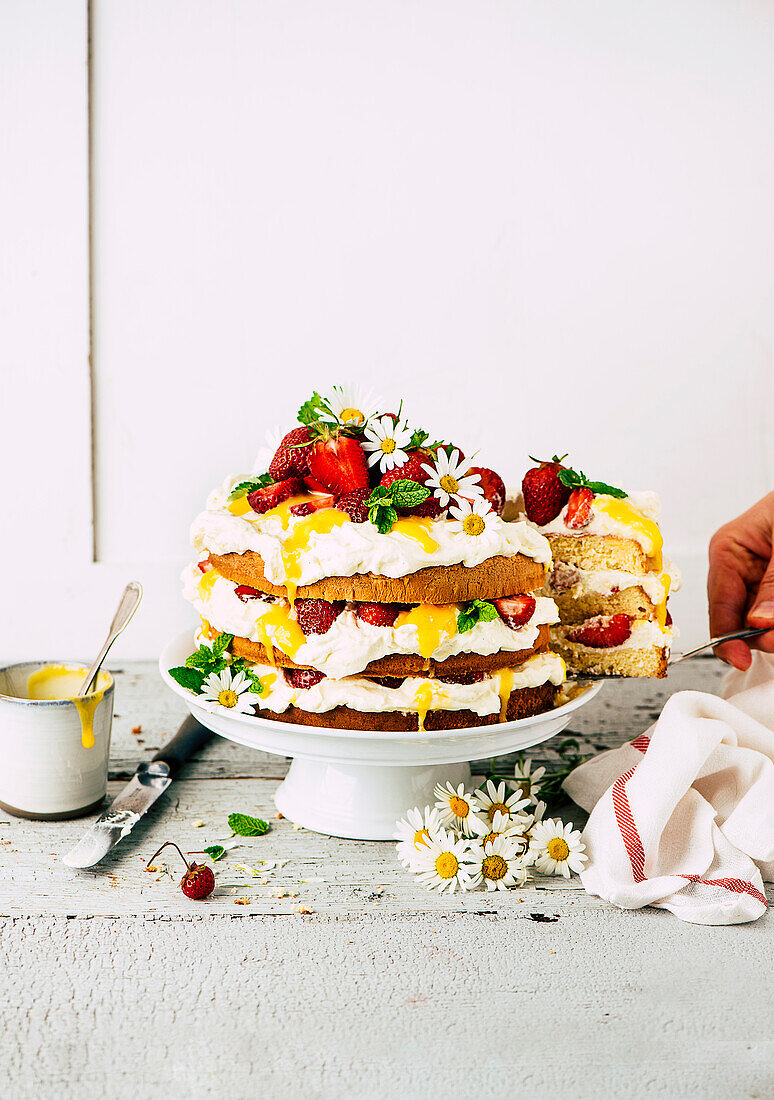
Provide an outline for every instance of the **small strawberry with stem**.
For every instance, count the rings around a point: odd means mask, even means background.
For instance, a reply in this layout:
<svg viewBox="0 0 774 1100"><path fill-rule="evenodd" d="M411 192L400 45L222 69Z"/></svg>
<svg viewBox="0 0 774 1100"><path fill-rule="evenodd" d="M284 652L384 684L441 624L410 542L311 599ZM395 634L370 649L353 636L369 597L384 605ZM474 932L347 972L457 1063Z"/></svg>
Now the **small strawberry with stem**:
<svg viewBox="0 0 774 1100"><path fill-rule="evenodd" d="M172 842L165 842L146 864L146 868L150 868L154 861L167 846L171 846L176 849L186 865L186 871L180 882L180 886L185 896L193 900L202 900L207 897L213 892L215 885L215 880L213 872L207 865L188 861L176 843Z"/></svg>

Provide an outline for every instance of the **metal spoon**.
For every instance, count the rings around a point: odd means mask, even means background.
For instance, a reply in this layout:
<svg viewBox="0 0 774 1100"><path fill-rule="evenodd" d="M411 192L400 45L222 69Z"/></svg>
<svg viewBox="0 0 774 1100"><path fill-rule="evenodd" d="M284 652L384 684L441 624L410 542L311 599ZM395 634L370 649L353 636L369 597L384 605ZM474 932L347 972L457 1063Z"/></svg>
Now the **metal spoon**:
<svg viewBox="0 0 774 1100"><path fill-rule="evenodd" d="M117 638L129 623L141 601L143 592L141 584L133 580L125 588L115 614L107 637L97 657L91 666L78 694L80 696L87 695L93 683L108 652Z"/></svg>
<svg viewBox="0 0 774 1100"><path fill-rule="evenodd" d="M755 636L766 633L772 629L770 626L766 628L748 628L712 638L699 646L689 651L671 656L666 664L669 668L706 650L728 641ZM618 677L613 674L587 673L577 673L576 679L581 680L610 680L623 679L628 677Z"/></svg>

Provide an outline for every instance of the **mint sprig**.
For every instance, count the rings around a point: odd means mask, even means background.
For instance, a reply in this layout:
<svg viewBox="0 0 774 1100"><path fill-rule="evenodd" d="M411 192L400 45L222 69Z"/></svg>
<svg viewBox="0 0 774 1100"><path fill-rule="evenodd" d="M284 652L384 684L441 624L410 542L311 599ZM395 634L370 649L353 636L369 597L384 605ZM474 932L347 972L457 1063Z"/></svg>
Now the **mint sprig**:
<svg viewBox="0 0 774 1100"><path fill-rule="evenodd" d="M365 503L369 511L369 519L382 535L388 533L398 518L397 508L411 509L424 502L430 494L430 489L411 479L398 479L388 486L377 485Z"/></svg>
<svg viewBox="0 0 774 1100"><path fill-rule="evenodd" d="M274 484L274 479L267 473L263 474L240 482L232 488L228 498L229 502L232 502L238 498L254 491Z"/></svg>
<svg viewBox="0 0 774 1100"><path fill-rule="evenodd" d="M170 668L169 673L182 687L200 695L206 679L212 672L219 673L229 666L234 674L242 670L251 681L250 691L261 694L263 690L260 680L248 667L243 658L231 658L227 651L235 638L232 634L220 633L211 645L201 644L196 651L187 657L184 666Z"/></svg>
<svg viewBox="0 0 774 1100"><path fill-rule="evenodd" d="M601 494L620 499L626 498L628 494L623 490L599 481L590 481L582 471L576 471L570 468L564 468L559 473L559 479L562 484L571 489L582 488L588 488L595 494Z"/></svg>
<svg viewBox="0 0 774 1100"><path fill-rule="evenodd" d="M204 672L200 669L183 666L169 668L169 674L182 687L197 694L201 693L204 681L206 677Z"/></svg>
<svg viewBox="0 0 774 1100"><path fill-rule="evenodd" d="M462 605L458 612L457 619L457 629L459 634L465 633L472 629L480 622L492 621L499 615L493 602L477 599Z"/></svg>
<svg viewBox="0 0 774 1100"><path fill-rule="evenodd" d="M233 813L228 816L228 825L232 832L239 836L250 837L265 835L269 831L271 827L269 823L259 818L240 813Z"/></svg>

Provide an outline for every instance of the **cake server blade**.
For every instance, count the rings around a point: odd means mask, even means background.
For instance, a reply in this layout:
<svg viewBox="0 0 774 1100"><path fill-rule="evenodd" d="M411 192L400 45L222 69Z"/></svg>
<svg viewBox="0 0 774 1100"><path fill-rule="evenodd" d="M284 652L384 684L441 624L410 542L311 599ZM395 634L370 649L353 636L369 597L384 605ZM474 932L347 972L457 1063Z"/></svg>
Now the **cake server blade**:
<svg viewBox="0 0 774 1100"><path fill-rule="evenodd" d="M684 653L671 655L667 663L668 668L725 642L755 636L769 632L772 628L747 628L712 638L691 650ZM579 675L573 679L586 681L593 680L604 680L613 681L634 677L619 676L614 674L584 673Z"/></svg>
<svg viewBox="0 0 774 1100"><path fill-rule="evenodd" d="M150 761L141 763L130 781L113 801L108 809L95 821L72 851L63 857L63 862L71 868L89 868L100 862L123 837L127 835L146 812L167 789L185 762L214 735L200 725L192 716L188 716L170 742Z"/></svg>

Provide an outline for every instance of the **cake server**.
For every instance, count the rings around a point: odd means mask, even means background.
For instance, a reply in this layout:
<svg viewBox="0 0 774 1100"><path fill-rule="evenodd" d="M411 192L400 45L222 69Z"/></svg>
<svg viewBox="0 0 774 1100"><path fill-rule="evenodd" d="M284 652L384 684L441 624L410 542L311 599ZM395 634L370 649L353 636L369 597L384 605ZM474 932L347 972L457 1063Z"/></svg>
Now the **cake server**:
<svg viewBox="0 0 774 1100"><path fill-rule="evenodd" d="M189 715L183 722L174 737L148 762L141 763L130 781L114 800L108 809L95 821L72 851L63 857L63 863L73 868L87 868L96 865L133 827L170 785L186 761L214 735Z"/></svg>
<svg viewBox="0 0 774 1100"><path fill-rule="evenodd" d="M695 648L684 653L675 654L670 657L667 663L668 668L676 664L693 657L711 648L728 641L756 636L770 631L771 627L765 628L747 628L712 638ZM594 673L582 673L573 678L579 680L610 680L623 679L631 677Z"/></svg>

